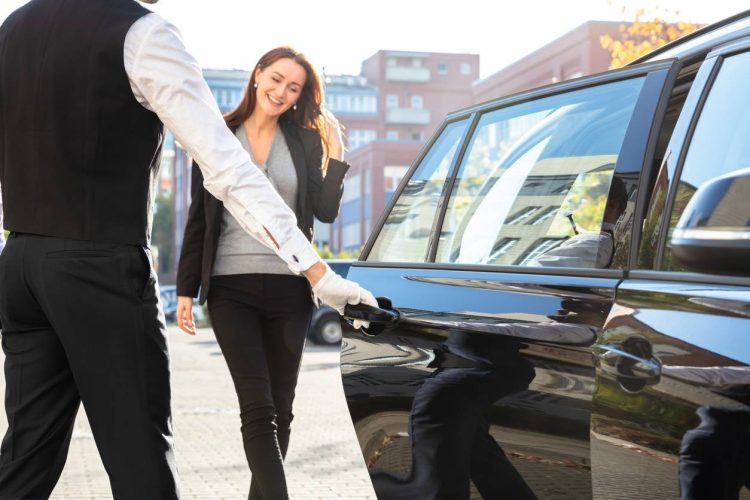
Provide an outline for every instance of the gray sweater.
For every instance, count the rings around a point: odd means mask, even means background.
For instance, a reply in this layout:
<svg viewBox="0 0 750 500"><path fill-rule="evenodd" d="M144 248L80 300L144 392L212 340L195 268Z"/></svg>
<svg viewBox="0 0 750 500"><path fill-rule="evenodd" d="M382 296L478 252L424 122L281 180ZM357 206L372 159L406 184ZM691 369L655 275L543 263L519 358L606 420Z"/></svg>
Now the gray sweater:
<svg viewBox="0 0 750 500"><path fill-rule="evenodd" d="M269 248L245 232L230 213L224 207L222 217L221 232L219 238L217 252L212 271L213 276L223 275L261 273L266 274L293 274L284 261ZM285 139L281 130L277 127L266 163L257 167L262 169L271 183L289 207L295 212L298 184L296 171ZM248 142L244 126L242 124L236 131L236 137L252 157L252 152Z"/></svg>

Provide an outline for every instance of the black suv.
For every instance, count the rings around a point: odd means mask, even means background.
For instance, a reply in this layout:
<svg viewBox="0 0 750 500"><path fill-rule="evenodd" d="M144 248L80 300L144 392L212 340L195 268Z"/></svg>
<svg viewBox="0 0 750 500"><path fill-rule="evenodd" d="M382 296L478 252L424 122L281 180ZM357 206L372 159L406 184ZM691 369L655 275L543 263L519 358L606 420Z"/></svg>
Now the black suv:
<svg viewBox="0 0 750 500"><path fill-rule="evenodd" d="M358 438L379 499L672 498L737 498L750 478L750 128L750 10L688 36L624 68L511 95L450 114L413 165L348 276L381 297L381 311L358 311L373 320L368 334L345 327L341 361L344 388Z"/></svg>

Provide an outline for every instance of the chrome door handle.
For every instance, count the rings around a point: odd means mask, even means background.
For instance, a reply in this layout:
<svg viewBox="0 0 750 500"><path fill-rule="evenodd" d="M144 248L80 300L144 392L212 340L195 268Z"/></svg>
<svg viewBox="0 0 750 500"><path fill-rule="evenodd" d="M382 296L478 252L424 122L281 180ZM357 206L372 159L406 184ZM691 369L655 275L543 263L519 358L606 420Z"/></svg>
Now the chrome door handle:
<svg viewBox="0 0 750 500"><path fill-rule="evenodd" d="M371 336L378 335L388 327L392 327L400 321L400 314L397 310L392 308L392 304L390 299L386 297L376 297L379 307L375 307L360 303L355 305L346 304L343 316L348 320L352 320L356 319L370 322L369 328L363 328L361 332Z"/></svg>
<svg viewBox="0 0 750 500"><path fill-rule="evenodd" d="M604 372L614 376L626 390L633 392L641 389L647 385L657 384L660 379L662 366L658 359L652 356L646 358L629 352L618 345L603 345L594 345L594 361L596 366Z"/></svg>

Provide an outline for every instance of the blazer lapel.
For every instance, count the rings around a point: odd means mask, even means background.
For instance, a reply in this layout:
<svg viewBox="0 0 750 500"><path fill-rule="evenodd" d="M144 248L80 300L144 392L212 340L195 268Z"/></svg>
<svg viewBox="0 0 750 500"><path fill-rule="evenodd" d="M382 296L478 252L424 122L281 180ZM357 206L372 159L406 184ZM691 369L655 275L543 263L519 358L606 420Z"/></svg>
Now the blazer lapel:
<svg viewBox="0 0 750 500"><path fill-rule="evenodd" d="M304 147L294 125L282 121L278 122L286 140L291 156L297 175L297 181L298 185L297 194L297 200L295 213L298 220L298 224L302 222L302 215L306 206L307 188L307 172L306 157Z"/></svg>

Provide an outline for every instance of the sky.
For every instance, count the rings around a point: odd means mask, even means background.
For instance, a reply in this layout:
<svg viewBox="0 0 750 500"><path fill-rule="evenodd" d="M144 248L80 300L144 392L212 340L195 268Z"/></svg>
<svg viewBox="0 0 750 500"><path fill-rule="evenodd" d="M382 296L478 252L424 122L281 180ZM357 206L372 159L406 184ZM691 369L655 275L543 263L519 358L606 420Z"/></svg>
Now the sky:
<svg viewBox="0 0 750 500"><path fill-rule="evenodd" d="M379 50L397 50L480 54L480 78L486 77L589 20L629 21L634 18L634 6L652 12L679 12L679 20L712 23L748 8L745 0L706 1L702 0L640 0L636 1L600 0L523 0L518 2L490 0L289 0L160 0L157 5L147 6L174 23L182 33L188 48L204 68L250 69L266 50L281 45L289 45L304 53L317 68L329 74L359 74L361 62ZM27 0L0 0L1 21Z"/></svg>

